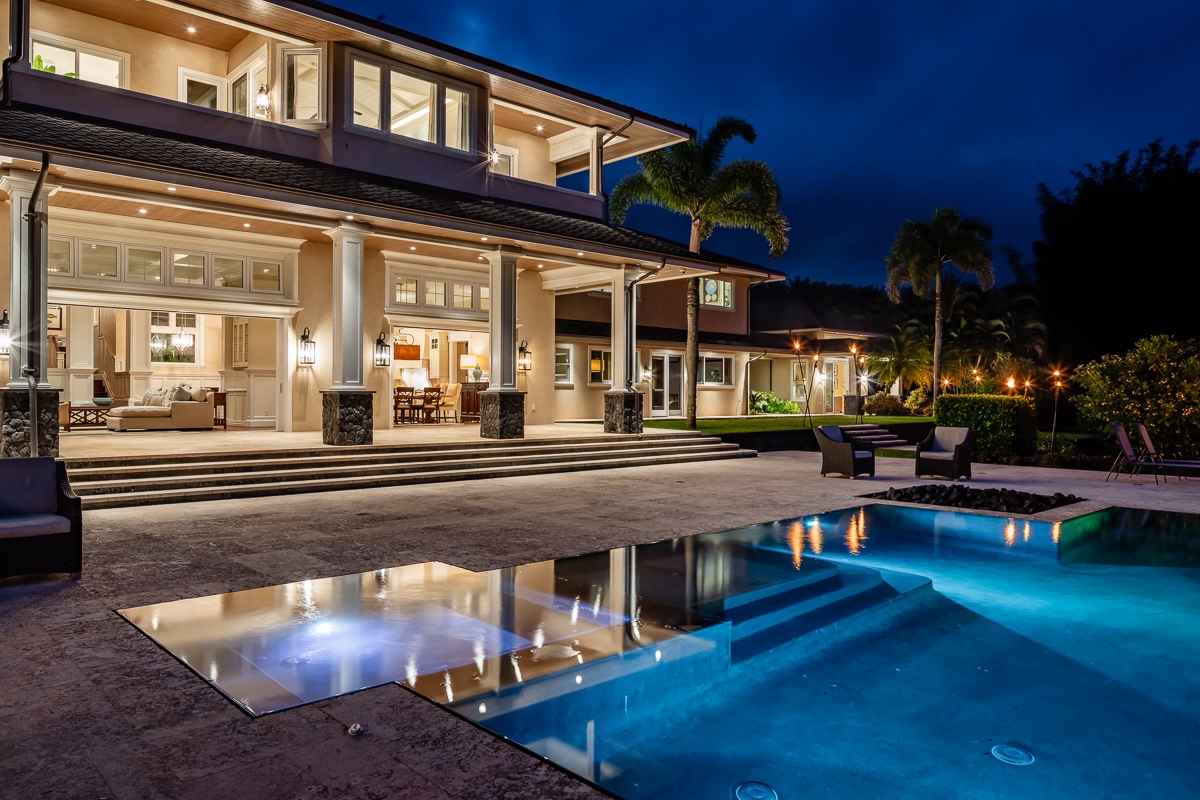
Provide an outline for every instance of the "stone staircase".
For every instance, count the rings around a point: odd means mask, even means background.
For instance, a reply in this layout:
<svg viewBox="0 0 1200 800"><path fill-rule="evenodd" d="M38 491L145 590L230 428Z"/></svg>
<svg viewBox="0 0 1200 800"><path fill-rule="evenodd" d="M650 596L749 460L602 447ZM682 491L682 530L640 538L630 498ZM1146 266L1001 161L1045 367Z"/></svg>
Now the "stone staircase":
<svg viewBox="0 0 1200 800"><path fill-rule="evenodd" d="M880 427L870 424L840 425L843 435L851 441L855 441L870 445L874 448L896 449L909 446L906 440L895 435Z"/></svg>
<svg viewBox="0 0 1200 800"><path fill-rule="evenodd" d="M93 509L277 495L614 468L756 457L757 453L701 434L649 434L638 436L607 436L404 445L97 458L65 459L73 490L82 498L84 509Z"/></svg>

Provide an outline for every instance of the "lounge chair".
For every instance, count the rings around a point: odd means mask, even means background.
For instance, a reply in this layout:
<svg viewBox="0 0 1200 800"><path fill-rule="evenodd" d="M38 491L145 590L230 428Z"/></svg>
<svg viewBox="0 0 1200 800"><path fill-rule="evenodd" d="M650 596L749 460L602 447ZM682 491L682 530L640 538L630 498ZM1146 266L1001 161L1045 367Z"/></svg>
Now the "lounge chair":
<svg viewBox="0 0 1200 800"><path fill-rule="evenodd" d="M956 480L960 478L972 479L971 460L974 437L973 429L965 427L946 427L940 426L934 428L924 441L917 443L916 460L916 476L931 475Z"/></svg>
<svg viewBox="0 0 1200 800"><path fill-rule="evenodd" d="M1131 478L1139 474L1143 467L1150 466L1158 485L1158 464L1147 454L1140 454L1136 452L1127 434L1122 425L1113 422L1111 426L1117 439L1120 450L1106 478L1106 483L1112 478L1118 478L1122 471L1128 469Z"/></svg>
<svg viewBox="0 0 1200 800"><path fill-rule="evenodd" d="M71 578L79 579L82 566L82 524L81 501L71 490L64 463L47 458L16 458L0 460L0 578L39 573L69 573Z"/></svg>
<svg viewBox="0 0 1200 800"><path fill-rule="evenodd" d="M858 475L865 474L873 477L875 473L875 460L873 450L867 445L845 441L841 429L833 424L817 427L814 432L822 454L821 475L825 476L830 472L848 475L853 479Z"/></svg>
<svg viewBox="0 0 1200 800"><path fill-rule="evenodd" d="M1178 471L1189 469L1200 469L1200 460L1196 460L1176 458L1164 458L1156 449L1146 427L1141 422L1133 424L1144 446L1143 457L1154 463L1157 469L1173 468ZM1183 476L1177 475L1182 483Z"/></svg>

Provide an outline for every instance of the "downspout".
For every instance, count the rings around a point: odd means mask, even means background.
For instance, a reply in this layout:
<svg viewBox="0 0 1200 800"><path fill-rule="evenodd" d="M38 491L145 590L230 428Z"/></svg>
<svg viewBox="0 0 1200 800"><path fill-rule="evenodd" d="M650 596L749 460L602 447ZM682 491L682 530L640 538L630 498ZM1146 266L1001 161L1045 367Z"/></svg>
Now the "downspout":
<svg viewBox="0 0 1200 800"><path fill-rule="evenodd" d="M10 77L10 66L25 59L25 51L28 38L25 22L25 12L29 0L10 0L10 40L9 44L10 56L3 60L0 70L0 107L10 108L12 100Z"/></svg>
<svg viewBox="0 0 1200 800"><path fill-rule="evenodd" d="M625 314L626 363L630 365L636 365L636 356L637 352L636 341L636 297L629 296L636 291L636 285L646 278L657 274L665 268L666 257L663 257L661 263L651 271L646 272L624 287L626 308L635 308L635 314ZM627 369L626 392L633 392L635 382L627 373L632 373L632 369Z"/></svg>
<svg viewBox="0 0 1200 800"><path fill-rule="evenodd" d="M631 126L635 120L635 115L631 114L630 118L621 128L614 132L610 132L602 138L597 148L597 163L596 168L598 172L598 178L597 183L603 202L603 218L606 225L610 224L609 211L609 199L603 184L603 167L604 161L603 156L604 148L607 142L619 135Z"/></svg>
<svg viewBox="0 0 1200 800"><path fill-rule="evenodd" d="M40 240L42 217L36 206L50 166L50 153L44 152L42 158L42 167L31 196L24 218L28 225L29 281L29 300L28 307L34 314L45 313L37 310L41 308L42 280ZM40 350L27 344L25 356L31 360L21 371L27 378L29 389L29 405L30 457L35 458L39 457L40 428L37 404L37 392L40 367L33 355ZM27 342L36 342L41 330L41 321L33 318L25 321L29 335ZM46 347L43 341L39 347Z"/></svg>
<svg viewBox="0 0 1200 800"><path fill-rule="evenodd" d="M767 357L767 353L765 349L763 354L750 359L746 362L745 369L744 383L745 389L746 413L747 417L751 414L750 403L749 370L752 363L763 358Z"/></svg>

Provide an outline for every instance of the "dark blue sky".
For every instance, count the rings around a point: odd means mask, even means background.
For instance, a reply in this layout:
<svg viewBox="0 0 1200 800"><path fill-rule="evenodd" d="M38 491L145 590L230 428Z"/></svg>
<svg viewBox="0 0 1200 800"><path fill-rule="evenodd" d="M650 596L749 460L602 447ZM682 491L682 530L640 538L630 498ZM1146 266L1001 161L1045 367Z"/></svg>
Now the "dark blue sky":
<svg viewBox="0 0 1200 800"><path fill-rule="evenodd" d="M385 12L387 22L692 127L729 113L747 118L759 132L757 144L734 146L728 156L762 158L774 168L783 190L785 212L792 224L790 250L774 265L792 274L833 282L882 283L884 258L895 230L908 217L928 217L937 205L953 205L994 225L994 249L1008 243L1030 258L1040 232L1035 194L1040 181L1057 191L1073 184L1070 171L1163 138L1168 145L1200 137L1200 2L1167 0L1068 2L1029 0L1006 2L827 0L812 2L623 2L595 4L525 0L517 4L460 0L450 3L397 3L380 0L334 0L343 7L370 16ZM718 231L704 246L767 264L766 242L747 232ZM645 206L632 211L627 224L686 241L687 220ZM608 187L633 166L632 160L606 170Z"/></svg>

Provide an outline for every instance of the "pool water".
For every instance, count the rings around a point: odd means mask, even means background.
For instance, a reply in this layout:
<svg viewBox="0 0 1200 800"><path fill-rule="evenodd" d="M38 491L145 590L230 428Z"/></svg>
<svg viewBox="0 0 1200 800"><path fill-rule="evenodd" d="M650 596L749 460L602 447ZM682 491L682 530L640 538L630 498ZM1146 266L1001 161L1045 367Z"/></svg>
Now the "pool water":
<svg viewBox="0 0 1200 800"><path fill-rule="evenodd" d="M1190 520L1116 509L1060 523L874 503L817 515L480 573L428 563L123 610L121 614L250 714L258 716L392 680L500 734L606 791L629 800L758 797L1002 798L1115 797L1195 798L1200 779L1200 605ZM1014 745L1035 753L1028 767L1005 765L989 754L995 745Z"/></svg>

